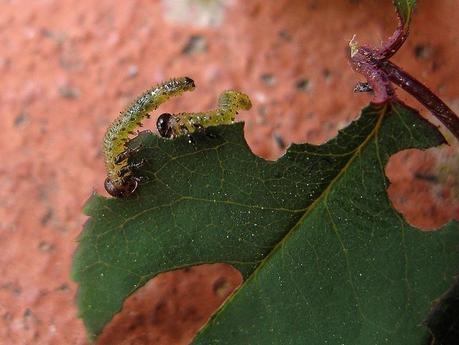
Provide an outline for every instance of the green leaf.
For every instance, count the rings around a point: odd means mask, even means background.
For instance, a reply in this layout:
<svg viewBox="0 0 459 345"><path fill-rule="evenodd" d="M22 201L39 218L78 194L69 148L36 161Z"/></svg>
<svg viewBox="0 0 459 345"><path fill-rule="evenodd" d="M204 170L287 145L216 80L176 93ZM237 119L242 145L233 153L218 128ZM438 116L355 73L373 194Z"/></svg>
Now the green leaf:
<svg viewBox="0 0 459 345"><path fill-rule="evenodd" d="M137 173L148 178L131 200L108 199L95 195L86 203L85 212L90 217L80 237L80 245L74 258L73 277L80 285L78 301L81 316L91 337L97 336L129 295L159 273L202 263L226 262L239 269L246 281L194 340L198 344L342 344L418 344L426 332L421 324L432 302L448 288L459 262L459 224L451 223L438 232L424 233L410 226L391 206L386 193L388 182L384 174L384 166L391 155L406 148L427 148L445 142L438 131L411 109L397 102L378 108L370 106L363 110L361 117L324 145L292 145L284 157L275 162L267 161L253 155L243 139L243 124L214 127L194 135L195 145L188 144L187 138L164 140L153 135L142 136L132 142L133 147L141 142L144 148L134 161L146 158L147 164Z"/></svg>
<svg viewBox="0 0 459 345"><path fill-rule="evenodd" d="M395 5L405 27L407 27L409 24L411 20L412 14L416 5L416 0L394 0L394 5Z"/></svg>

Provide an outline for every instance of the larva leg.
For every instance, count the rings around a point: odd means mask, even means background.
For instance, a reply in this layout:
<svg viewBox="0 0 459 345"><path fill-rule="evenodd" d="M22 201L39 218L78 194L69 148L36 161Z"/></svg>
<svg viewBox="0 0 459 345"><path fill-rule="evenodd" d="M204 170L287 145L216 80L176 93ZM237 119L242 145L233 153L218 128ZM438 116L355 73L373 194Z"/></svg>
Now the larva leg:
<svg viewBox="0 0 459 345"><path fill-rule="evenodd" d="M117 156L114 161L117 165L118 164L132 156L134 154L139 152L143 149L143 145L140 144L140 145L134 148L128 148Z"/></svg>
<svg viewBox="0 0 459 345"><path fill-rule="evenodd" d="M128 167L132 169L132 168L137 169L142 167L146 162L146 160L144 159L140 159L142 160L136 163L132 163L128 164Z"/></svg>
<svg viewBox="0 0 459 345"><path fill-rule="evenodd" d="M131 170L129 166L127 165L126 165L119 169L118 173L118 177L123 180L126 179L131 176Z"/></svg>
<svg viewBox="0 0 459 345"><path fill-rule="evenodd" d="M132 156L133 154L137 153L143 149L143 145L141 144L134 148L127 148L116 157L114 161L117 165L118 164ZM137 131L137 135L134 139L145 135L152 134L152 130L146 129L148 130ZM128 141L126 143L130 141L128 139Z"/></svg>
<svg viewBox="0 0 459 345"><path fill-rule="evenodd" d="M146 135L148 135L154 133L149 129L146 129L142 130L137 130L136 136L135 138Z"/></svg>
<svg viewBox="0 0 459 345"><path fill-rule="evenodd" d="M194 147L196 143L196 140L191 136L193 135L189 134L187 136L188 142L189 144L193 144Z"/></svg>
<svg viewBox="0 0 459 345"><path fill-rule="evenodd" d="M144 176L137 176L132 178L134 179L139 183L143 183L148 181L149 179L148 177Z"/></svg>

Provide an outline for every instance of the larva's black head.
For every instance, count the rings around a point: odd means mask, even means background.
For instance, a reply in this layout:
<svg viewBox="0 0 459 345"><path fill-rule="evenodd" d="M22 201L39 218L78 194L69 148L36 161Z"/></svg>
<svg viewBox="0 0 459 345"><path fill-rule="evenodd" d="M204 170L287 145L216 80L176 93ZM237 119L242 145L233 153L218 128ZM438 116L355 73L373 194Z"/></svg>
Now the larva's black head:
<svg viewBox="0 0 459 345"><path fill-rule="evenodd" d="M138 183L136 179L132 178L127 179L124 183L120 186L115 185L111 179L107 177L104 183L104 186L107 192L112 196L118 198L124 198L132 194L137 189Z"/></svg>
<svg viewBox="0 0 459 345"><path fill-rule="evenodd" d="M156 125L157 125L157 129L159 133L162 137L169 138L171 138L173 133L172 123L173 119L173 115L172 115L168 113L163 113L158 117Z"/></svg>
<svg viewBox="0 0 459 345"><path fill-rule="evenodd" d="M186 88L189 89L194 89L195 87L194 79L193 81L192 79L188 77L184 77L185 85Z"/></svg>

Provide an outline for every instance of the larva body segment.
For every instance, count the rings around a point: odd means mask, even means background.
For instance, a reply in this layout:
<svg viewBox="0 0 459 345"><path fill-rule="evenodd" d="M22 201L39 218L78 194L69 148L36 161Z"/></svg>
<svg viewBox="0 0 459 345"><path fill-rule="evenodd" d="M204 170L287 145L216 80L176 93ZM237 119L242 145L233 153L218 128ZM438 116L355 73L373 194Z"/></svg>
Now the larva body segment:
<svg viewBox="0 0 459 345"><path fill-rule="evenodd" d="M199 112L193 113L187 112L175 114L164 113L157 119L157 127L158 131L162 137L170 138L174 138L181 135L185 135L193 133L196 129L223 124L232 124L239 110L249 110L252 105L248 96L240 92L232 90L228 90L223 92L219 97L217 109L204 112Z"/></svg>
<svg viewBox="0 0 459 345"><path fill-rule="evenodd" d="M132 170L127 161L126 148L125 144L129 139L129 135L134 134L134 130L142 126L142 121L149 116L149 112L156 109L171 97L179 95L184 92L193 90L195 87L194 81L187 77L182 77L162 83L146 91L127 107L109 127L106 132L103 143L106 169L107 169L107 177L105 181L105 188L110 195L117 197L125 197L133 193L137 186L138 181L132 174Z"/></svg>

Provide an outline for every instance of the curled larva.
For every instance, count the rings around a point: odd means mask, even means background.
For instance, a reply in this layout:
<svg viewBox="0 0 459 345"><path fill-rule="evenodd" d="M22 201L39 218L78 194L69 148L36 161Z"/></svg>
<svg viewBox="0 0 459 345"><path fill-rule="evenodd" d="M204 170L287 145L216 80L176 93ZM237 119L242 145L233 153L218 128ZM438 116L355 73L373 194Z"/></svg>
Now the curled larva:
<svg viewBox="0 0 459 345"><path fill-rule="evenodd" d="M193 133L196 129L223 124L230 124L234 122L235 117L239 110L249 110L252 105L248 96L238 91L230 90L224 92L219 96L217 109L205 112L189 113L188 112L175 114L164 113L160 115L157 121L157 128L160 135L166 138L174 138L181 135L185 135Z"/></svg>
<svg viewBox="0 0 459 345"><path fill-rule="evenodd" d="M132 150L127 149L125 145L128 140L130 135L134 134L135 129L142 126L142 120L149 117L149 112L156 109L171 97L179 95L185 91L190 91L194 89L195 85L193 80L187 77L182 77L162 83L146 91L126 108L110 126L107 130L104 138L103 145L107 175L104 186L107 192L114 197L125 197L133 193L137 187L138 183L138 179L132 174L132 166L129 165L127 160Z"/></svg>

